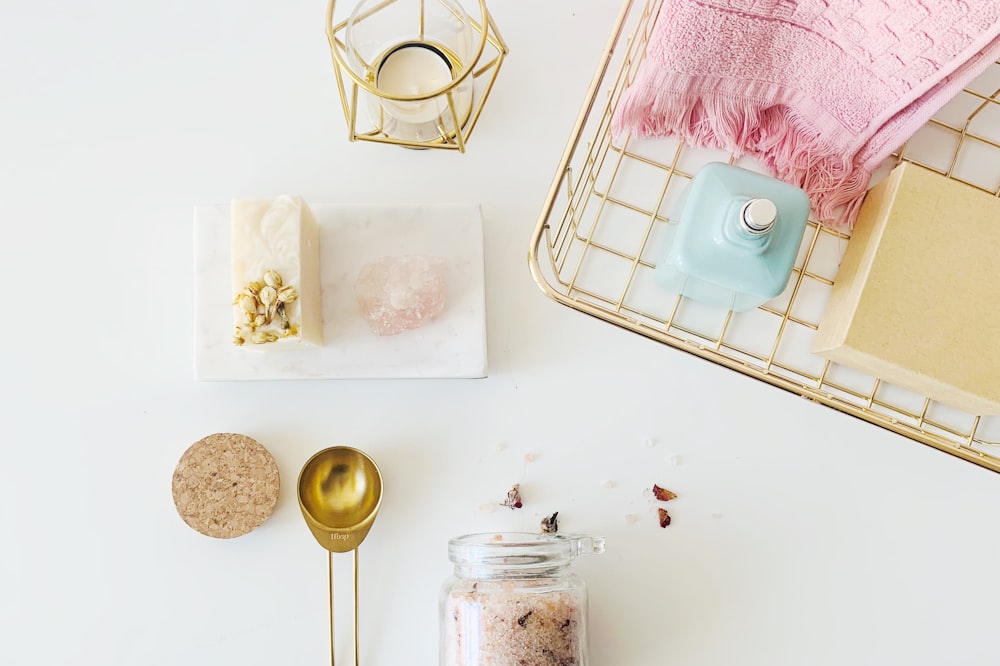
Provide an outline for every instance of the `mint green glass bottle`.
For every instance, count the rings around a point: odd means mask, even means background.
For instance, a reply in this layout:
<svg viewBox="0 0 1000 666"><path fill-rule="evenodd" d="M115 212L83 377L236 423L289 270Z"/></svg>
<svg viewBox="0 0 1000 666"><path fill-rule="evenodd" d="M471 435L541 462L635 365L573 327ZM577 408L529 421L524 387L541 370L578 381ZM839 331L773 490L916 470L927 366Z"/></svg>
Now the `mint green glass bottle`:
<svg viewBox="0 0 1000 666"><path fill-rule="evenodd" d="M770 177L724 163L712 162L701 168L691 182L674 240L665 259L656 269L657 280L664 287L699 302L740 312L752 309L781 294L786 286L803 237L810 207L807 195L802 189Z"/></svg>

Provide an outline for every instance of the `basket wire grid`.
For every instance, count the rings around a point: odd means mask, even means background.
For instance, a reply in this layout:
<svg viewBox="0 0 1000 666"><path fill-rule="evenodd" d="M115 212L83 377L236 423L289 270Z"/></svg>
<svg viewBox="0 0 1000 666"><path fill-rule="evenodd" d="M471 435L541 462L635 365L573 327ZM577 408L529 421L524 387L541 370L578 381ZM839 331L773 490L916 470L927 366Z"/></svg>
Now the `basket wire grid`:
<svg viewBox="0 0 1000 666"><path fill-rule="evenodd" d="M785 293L755 310L741 313L724 312L665 292L652 279L656 261L670 241L687 184L701 166L711 161L726 161L762 172L756 163L724 152L693 148L677 142L611 136L610 125L615 106L642 61L661 0L625 0L556 173L529 246L529 265L533 278L547 295L567 306L954 455L1000 473L1000 416L982 416L963 412L812 354L809 349L850 236L810 221ZM885 172L902 160L913 162L1000 197L1000 65L998 61L950 102L886 163Z"/></svg>

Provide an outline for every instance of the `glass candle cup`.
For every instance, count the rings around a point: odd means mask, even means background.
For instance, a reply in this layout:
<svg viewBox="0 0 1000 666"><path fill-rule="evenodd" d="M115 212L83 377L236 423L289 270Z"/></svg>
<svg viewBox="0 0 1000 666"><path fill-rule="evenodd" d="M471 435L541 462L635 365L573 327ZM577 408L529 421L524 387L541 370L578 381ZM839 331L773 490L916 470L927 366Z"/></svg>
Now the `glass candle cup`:
<svg viewBox="0 0 1000 666"><path fill-rule="evenodd" d="M463 7L454 0L396 0L388 4L383 0L362 0L355 8L347 22L344 39L349 65L356 75L377 90L378 95L368 95L368 109L372 121L383 134L393 138L417 143L454 137L468 120L473 106L473 78L471 69L477 56L478 34Z"/></svg>
<svg viewBox="0 0 1000 666"><path fill-rule="evenodd" d="M449 541L449 557L454 565L454 573L443 585L440 601L440 666L489 666L565 664L584 666L588 663L587 626L587 595L585 582L570 571L570 563L580 554L604 552L604 538L579 535L548 535L524 533L497 533L460 536Z"/></svg>

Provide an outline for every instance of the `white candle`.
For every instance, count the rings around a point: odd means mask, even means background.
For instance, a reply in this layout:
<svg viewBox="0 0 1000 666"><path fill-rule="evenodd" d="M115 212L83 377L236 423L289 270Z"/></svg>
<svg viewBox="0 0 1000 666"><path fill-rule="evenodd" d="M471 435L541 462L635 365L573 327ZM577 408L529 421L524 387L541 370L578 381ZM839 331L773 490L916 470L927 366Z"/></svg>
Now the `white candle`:
<svg viewBox="0 0 1000 666"><path fill-rule="evenodd" d="M452 81L452 71L450 62L440 50L428 44L414 42L400 45L391 50L379 66L376 83L377 87L386 94L402 96L424 95L444 87ZM447 96L443 95L425 100L410 102L385 102L386 111L400 121L417 124L434 121L447 110Z"/></svg>

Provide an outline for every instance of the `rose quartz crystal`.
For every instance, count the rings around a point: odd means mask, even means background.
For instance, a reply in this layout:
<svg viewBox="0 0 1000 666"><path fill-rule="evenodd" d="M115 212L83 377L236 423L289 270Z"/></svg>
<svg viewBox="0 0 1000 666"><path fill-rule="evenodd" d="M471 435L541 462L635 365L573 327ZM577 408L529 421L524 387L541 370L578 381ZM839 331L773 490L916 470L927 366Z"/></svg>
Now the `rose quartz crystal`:
<svg viewBox="0 0 1000 666"><path fill-rule="evenodd" d="M372 331L381 336L394 335L423 326L444 310L447 298L447 264L443 258L422 255L385 256L367 264L359 271L355 287L355 294L359 309Z"/></svg>

